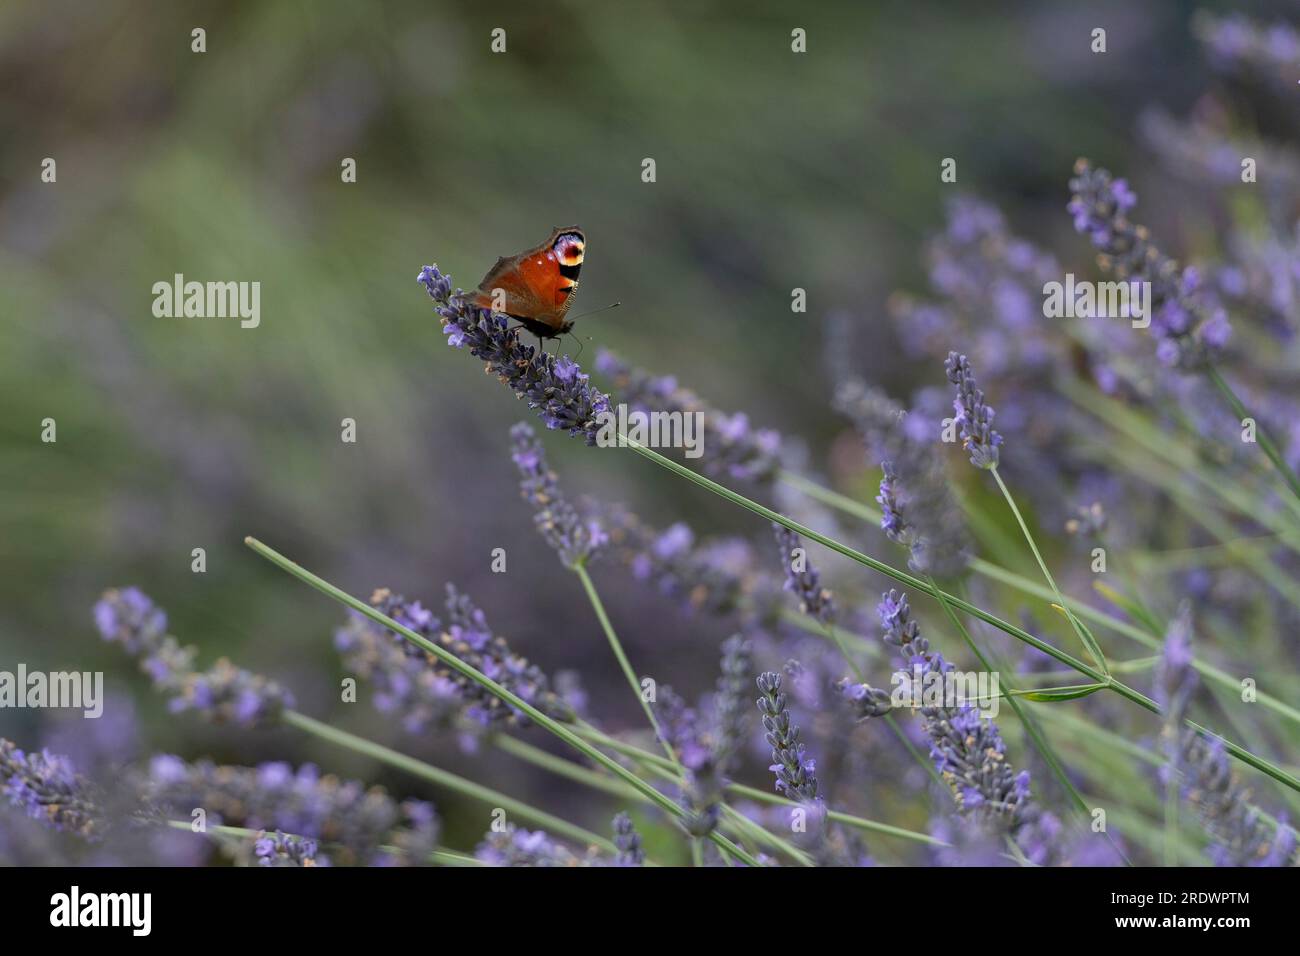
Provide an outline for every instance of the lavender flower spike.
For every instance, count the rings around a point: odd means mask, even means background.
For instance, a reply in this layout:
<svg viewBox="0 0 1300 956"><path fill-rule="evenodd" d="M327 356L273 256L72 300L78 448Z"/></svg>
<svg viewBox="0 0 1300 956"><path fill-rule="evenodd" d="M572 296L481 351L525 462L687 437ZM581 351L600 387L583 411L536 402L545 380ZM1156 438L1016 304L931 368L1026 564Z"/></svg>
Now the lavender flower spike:
<svg viewBox="0 0 1300 956"><path fill-rule="evenodd" d="M1205 298L1196 269L1181 267L1155 245L1145 227L1131 222L1126 216L1138 200L1124 179L1114 179L1107 170L1094 167L1085 159L1077 160L1070 186L1072 197L1068 206L1077 232L1087 235L1098 252L1101 268L1128 282L1150 282L1151 290L1150 332L1157 340L1157 357L1163 364L1184 369L1201 368L1215 351L1225 345L1232 332L1224 311Z"/></svg>
<svg viewBox="0 0 1300 956"><path fill-rule="evenodd" d="M1183 603L1168 629L1155 677L1155 693L1167 716L1161 736L1167 762L1162 774L1179 776L1182 796L1191 805L1213 841L1207 851L1216 866L1291 866L1296 862L1296 834L1282 819L1273 833L1249 802L1249 794L1232 771L1221 740L1181 725L1199 681L1193 666L1192 623L1189 604Z"/></svg>
<svg viewBox="0 0 1300 956"><path fill-rule="evenodd" d="M786 696L781 692L782 676L775 672L765 672L757 678L757 685L762 695L757 702L766 734L766 739L771 748L773 763L770 768L776 775L776 789L788 797L819 807L821 801L818 781L815 773L815 761L805 756L805 746L799 739L801 730L792 724L786 705Z"/></svg>
<svg viewBox="0 0 1300 956"><path fill-rule="evenodd" d="M535 432L528 424L522 422L513 426L510 433L513 447L512 457L519 471L521 495L535 508L534 523L545 539L556 551L565 565L571 567L589 560L607 541L607 536L599 524L593 521L585 523L559 489L555 473L548 467L541 444Z"/></svg>
<svg viewBox="0 0 1300 956"><path fill-rule="evenodd" d="M165 613L137 588L107 590L94 609L95 622L105 640L120 644L131 654L141 659L141 670L150 676L155 688L173 695L170 706L173 713L192 709L208 720L249 728L270 726L278 722L284 710L295 706L292 694L277 683L263 676L238 668L223 657L207 672L197 671L194 664L198 649L183 646L173 637L166 634L167 619Z"/></svg>
<svg viewBox="0 0 1300 956"><path fill-rule="evenodd" d="M882 507L881 529L892 542L910 547L917 538L905 516L903 506L898 493L899 476L890 460L881 461L882 475L876 500Z"/></svg>
<svg viewBox="0 0 1300 956"><path fill-rule="evenodd" d="M748 682L752 653L751 645L742 634L734 634L722 644L721 675L717 681L714 702L714 722L715 728L714 759L720 773L725 775L731 771L744 738L746 723L743 699Z"/></svg>
<svg viewBox="0 0 1300 956"><path fill-rule="evenodd" d="M641 840L627 812L620 812L614 817L613 826L615 834L615 843L619 850L615 865L622 866L640 866L644 864L645 855L642 849Z"/></svg>
<svg viewBox="0 0 1300 956"><path fill-rule="evenodd" d="M921 706L923 725L930 742L930 758L956 798L960 815L970 817L989 830L1008 832L1031 862L1041 865L1053 861L1058 855L1057 838L1062 825L1053 815L1041 809L1032 799L1028 771L1016 772L1009 763L998 727L991 721L984 720L973 706L964 702L957 706ZM903 665L910 670L945 675L953 668L940 653L932 652L911 614L906 595L893 590L883 595L878 610L885 643L901 649Z"/></svg>
<svg viewBox="0 0 1300 956"><path fill-rule="evenodd" d="M609 409L609 397L590 385L589 377L567 356L558 360L540 349L521 344L517 328L509 328L508 318L468 305L459 289L453 294L450 278L439 271L436 266L424 266L417 277L435 303L449 344L456 348L468 347L471 354L485 362L487 373L494 374L536 410L548 429L563 429L573 436L582 435L589 445L594 445L601 426L598 418Z"/></svg>
<svg viewBox="0 0 1300 956"><path fill-rule="evenodd" d="M951 350L944 364L949 382L956 386L957 393L953 406L956 413L955 422L965 450L969 453L971 463L977 467L988 469L997 468L999 461L998 447L1002 442L1002 436L990 426L996 412L984 401L984 393L977 386L967 357Z"/></svg>
<svg viewBox="0 0 1300 956"><path fill-rule="evenodd" d="M375 703L380 711L398 716L407 732L418 733L456 723L458 717L469 730L482 730L501 725L528 725L528 718L487 692L483 687L446 665L441 659L353 611L346 626L335 634L335 643L349 669L376 685ZM470 666L481 671L556 720L571 721L574 715L568 704L553 691L541 669L513 651L506 639L492 631L482 610L448 582L446 606L449 622L445 630L436 616L418 601L410 601L384 588L372 593L370 604L434 644L440 644Z"/></svg>
<svg viewBox="0 0 1300 956"><path fill-rule="evenodd" d="M100 814L90 795L87 782L76 773L67 758L44 751L37 753L26 753L9 740L0 737L0 796L21 809L30 817L57 831L73 832L88 839L96 835Z"/></svg>
<svg viewBox="0 0 1300 956"><path fill-rule="evenodd" d="M1189 728L1186 732L1182 754L1183 794L1213 841L1206 851L1216 866L1290 867L1297 864L1297 839L1295 831L1284 820L1280 820L1274 833L1249 802L1249 794L1231 768L1222 740L1216 737L1207 737Z"/></svg>
<svg viewBox="0 0 1300 956"><path fill-rule="evenodd" d="M821 585L819 571L808 562L805 549L799 535L774 521L772 525L778 546L779 555L786 577L785 588L799 597L801 611L828 625L834 621L836 610L832 592Z"/></svg>

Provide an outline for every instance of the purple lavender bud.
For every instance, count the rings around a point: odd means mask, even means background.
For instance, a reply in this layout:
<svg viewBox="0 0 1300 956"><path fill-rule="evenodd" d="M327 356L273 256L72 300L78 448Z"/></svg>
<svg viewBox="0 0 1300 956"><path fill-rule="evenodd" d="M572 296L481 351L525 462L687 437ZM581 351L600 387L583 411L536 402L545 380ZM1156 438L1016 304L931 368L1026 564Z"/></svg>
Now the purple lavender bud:
<svg viewBox="0 0 1300 956"><path fill-rule="evenodd" d="M316 841L294 835L287 835L279 831L268 835L264 830L253 842L253 853L259 866L268 867L317 867L318 846Z"/></svg>
<svg viewBox="0 0 1300 956"><path fill-rule="evenodd" d="M459 290L451 294L451 280L434 266L424 266L417 278L437 305L437 311L451 346L458 348L468 347L470 353L484 362L488 371L526 400L530 408L536 409L548 429L563 429L573 436L581 435L589 445L594 445L601 425L598 417L609 410L609 397L591 386L587 375L568 357L558 360L542 350L521 344L518 330L510 328L508 318L470 305Z"/></svg>
<svg viewBox="0 0 1300 956"><path fill-rule="evenodd" d="M196 647L184 647L173 637L165 633L166 615L136 588L106 590L94 613L96 624L105 640L119 643L133 656L140 658L140 669L151 678L156 689L173 695L168 707L174 712L194 711L206 720L249 728L261 728L278 724L284 710L294 707L293 695L284 687L265 677L236 667L227 659L219 659L211 670L202 672L195 670Z"/></svg>
<svg viewBox="0 0 1300 956"><path fill-rule="evenodd" d="M200 808L223 824L267 831L280 831L329 844L331 856L311 854L319 863L353 865L423 864L436 843L439 822L430 805L419 801L396 802L381 788L367 788L361 783L321 774L310 763L295 770L283 763L268 763L252 768L217 765L205 760L191 764L169 755L159 755L150 764L146 795L163 812L188 819L193 809Z"/></svg>
<svg viewBox="0 0 1300 956"><path fill-rule="evenodd" d="M582 519L560 490L555 473L548 467L542 446L535 432L528 424L520 422L511 428L512 457L519 471L521 495L534 507L534 524L567 567L571 567L589 560L607 542L607 536L599 523Z"/></svg>
<svg viewBox="0 0 1300 956"><path fill-rule="evenodd" d="M880 495L875 499L881 506L882 514L881 529L891 541L908 547L915 541L915 536L903 513L903 507L897 494L898 476L891 461L883 461L881 465L882 469L882 476L879 487Z"/></svg>
<svg viewBox="0 0 1300 956"><path fill-rule="evenodd" d="M955 386L957 394L953 404L957 429L972 464L979 468L992 469L997 468L999 461L998 447L1002 442L1002 436L990 426L996 412L984 401L984 393L978 388L966 356L950 351L944 366L949 382Z"/></svg>
<svg viewBox="0 0 1300 956"><path fill-rule="evenodd" d="M436 301L444 302L451 295L452 287L450 278L442 274L435 265L431 266L424 266L417 277L417 281L424 284L429 295Z"/></svg>
<svg viewBox="0 0 1300 956"><path fill-rule="evenodd" d="M772 526L777 544L779 557L785 573L785 589L798 597L801 611L825 624L833 623L836 613L835 602L831 591L821 586L819 572L808 560L800 535L773 521Z"/></svg>
<svg viewBox="0 0 1300 956"><path fill-rule="evenodd" d="M906 594L892 589L883 595L877 609L879 618L884 631L883 638L886 642L902 650L905 662L909 662L915 658L929 658L929 645L927 640L920 635L919 626L911 616L910 607Z"/></svg>
<svg viewBox="0 0 1300 956"><path fill-rule="evenodd" d="M94 839L102 828L102 815L86 780L78 775L67 758L45 750L39 753L26 753L6 738L0 738L0 795L27 815L53 830L70 832L89 839Z"/></svg>
<svg viewBox="0 0 1300 956"><path fill-rule="evenodd" d="M620 812L614 817L613 826L615 836L614 841L618 849L615 865L620 866L640 866L644 864L645 855L641 845L641 839L635 828L629 815L625 812Z"/></svg>
<svg viewBox="0 0 1300 956"><path fill-rule="evenodd" d="M786 707L786 696L781 692L782 676L775 672L765 672L757 678L757 685L762 695L757 701L767 742L771 748L772 765L768 768L774 772L776 789L787 797L814 806L821 806L818 782L815 771L815 761L807 757L804 744L800 740L800 729L792 724L790 715Z"/></svg>

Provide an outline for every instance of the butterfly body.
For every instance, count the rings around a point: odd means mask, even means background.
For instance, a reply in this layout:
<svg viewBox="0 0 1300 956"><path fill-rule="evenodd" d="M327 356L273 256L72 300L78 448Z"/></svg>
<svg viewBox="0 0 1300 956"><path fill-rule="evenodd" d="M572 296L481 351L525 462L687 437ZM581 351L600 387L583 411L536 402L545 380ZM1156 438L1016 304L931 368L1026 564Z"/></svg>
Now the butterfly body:
<svg viewBox="0 0 1300 956"><path fill-rule="evenodd" d="M467 298L472 305L517 319L530 332L544 339L555 338L569 331L574 323L566 317L573 296L576 292L585 248L585 236L577 226L556 228L543 244L515 256L500 258L475 290Z"/></svg>

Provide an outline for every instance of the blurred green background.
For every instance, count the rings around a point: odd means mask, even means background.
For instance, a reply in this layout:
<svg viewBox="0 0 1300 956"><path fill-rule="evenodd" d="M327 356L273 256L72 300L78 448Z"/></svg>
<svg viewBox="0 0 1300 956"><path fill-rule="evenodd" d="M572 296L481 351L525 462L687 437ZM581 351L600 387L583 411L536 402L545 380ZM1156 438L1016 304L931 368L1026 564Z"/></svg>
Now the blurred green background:
<svg viewBox="0 0 1300 956"><path fill-rule="evenodd" d="M507 455L507 426L528 413L467 354L447 348L416 271L430 261L471 287L497 258L540 242L555 224L580 223L590 240L576 313L620 299L623 308L578 322L588 364L599 344L809 444L816 462L845 427L828 409L820 318L837 307L859 315L857 369L900 395L910 391L913 372L894 358L882 306L892 288L924 289L921 239L941 224L940 159L958 159L958 189L999 202L1020 234L1090 257L1068 234L1065 181L1078 154L1141 177L1133 120L1150 103L1182 115L1212 79L1189 32L1185 3L866 4L638 3L465 4L9 2L0 7L0 334L0 667L100 670L137 700L150 748L245 763L278 757L368 776L405 795L420 788L290 733L241 734L170 717L128 659L95 637L89 610L104 587L135 583L169 611L176 636L289 684L307 713L392 740L370 708L338 704L337 607L258 559L241 542L254 534L356 595L384 585L438 605L444 580L455 580L484 607L494 627L545 669L580 668L598 713L614 727L639 721L578 588L533 530ZM566 489L626 502L658 525L683 518L710 532L755 526L639 459L545 436ZM616 566L594 569L631 654L691 695L713 684L720 633L714 621L676 619ZM245 331L235 319L155 319L151 286L180 272L189 279L261 281L261 327ZM466 759L447 741L401 744L552 809L567 799L555 780L521 780L493 754ZM40 714L0 713L0 735L38 738ZM439 805L471 842L483 820L457 818L454 798ZM1089 30L1108 28L1108 54L1089 53ZM492 548L507 548L509 573L489 573ZM791 288L808 290L809 313L791 314ZM807 30L808 53L790 53L792 28ZM42 158L57 159L57 184L40 182ZM357 444L340 442L342 418L358 421ZM492 28L507 30L507 53L489 52ZM190 572L192 548L207 549L207 573ZM192 28L206 28L207 53L190 52ZM57 444L39 441L44 418L57 420ZM357 183L341 182L342 158L357 160ZM640 181L644 157L656 159L657 183Z"/></svg>

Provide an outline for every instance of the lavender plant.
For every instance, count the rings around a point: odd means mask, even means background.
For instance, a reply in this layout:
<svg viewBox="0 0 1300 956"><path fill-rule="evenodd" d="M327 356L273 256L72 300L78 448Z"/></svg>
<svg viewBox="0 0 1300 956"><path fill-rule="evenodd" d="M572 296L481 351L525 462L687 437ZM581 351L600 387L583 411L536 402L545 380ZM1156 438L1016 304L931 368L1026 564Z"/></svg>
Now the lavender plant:
<svg viewBox="0 0 1300 956"><path fill-rule="evenodd" d="M222 724L212 734L301 731L436 789L506 814L472 847L449 848L430 799L395 800L377 788L281 760L243 768L200 757L154 755L147 774L89 780L53 751L0 741L1 858L25 855L51 835L100 847L105 833L179 832L199 809L210 818L206 838L244 866L452 863L498 866L640 866L661 855L699 865L865 865L878 855L888 862L976 865L1184 861L1202 848L1216 865L1283 865L1297 862L1295 830L1264 809L1300 786L1286 754L1300 724L1291 674L1270 675L1248 712L1202 688L1231 689L1300 623L1299 434L1293 342L1300 330L1294 206L1300 180L1290 151L1223 120L1217 97L1186 125L1149 113L1141 128L1155 150L1224 192L1237 186L1242 141L1270 168L1266 210L1211 210L1228 234L1192 244L1202 262L1181 263L1133 217L1138 197L1130 181L1081 159L1071 180L1068 214L1109 278L1152 285L1150 336L1045 322L1038 297L1062 264L987 202L959 196L924 251L929 293L890 296L894 354L919 361L917 387L896 402L857 366L852 348L831 346L836 410L854 426L868 454L828 455L825 472L794 436L756 427L744 412L725 413L672 376L648 373L602 349L593 367L634 410L703 415L707 439L698 470L635 443L629 449L763 522L714 538L708 514L655 527L625 507L567 498L532 426L512 428L510 454L533 525L580 585L594 615L580 642L602 633L651 727L605 724L603 687L581 702L492 630L482 609L451 584L441 614L385 589L361 601L255 540L253 550L351 612L334 639L348 675L362 678L381 717L375 741L299 711L288 688L224 659L201 671L196 650L169 634L166 614L136 588L107 591L93 612L99 634L135 658L174 711ZM525 345L508 317L475 308L435 265L419 272L449 346L474 356L551 428L593 445L611 401L574 360ZM576 822L392 748L416 738L432 752L455 737L468 765L491 756L566 780L613 817L612 833L590 834ZM1202 14L1193 24L1214 65L1237 80L1274 82L1300 49L1292 27ZM666 607L654 633L683 632L676 642L642 645L658 694L631 663L589 568L602 553L656 591ZM968 701L906 707L866 679L887 657L897 673L945 678L969 660L1006 677L1000 696L1018 720L993 723ZM1069 816L1087 808L1080 792L1125 798L1127 839L1081 840ZM948 425L975 471L947 460L943 446ZM863 570L892 579L870 625L872 583ZM849 519L874 524L907 554L873 554L880 537ZM818 567L807 552L820 546L848 560ZM1082 659L1059 643L1066 624L1088 655ZM811 837L790 830L796 810L812 816ZM853 314L837 309L832 331L843 342ZM716 651L721 676L699 678ZM1177 819L1186 805L1203 835ZM1159 787L1129 786L1154 771ZM781 608L782 584L799 606Z"/></svg>

